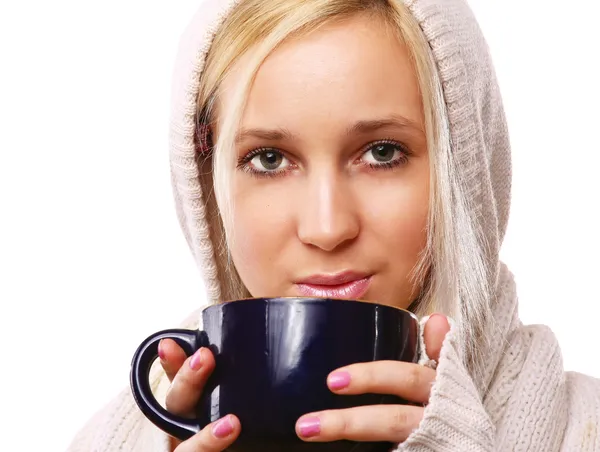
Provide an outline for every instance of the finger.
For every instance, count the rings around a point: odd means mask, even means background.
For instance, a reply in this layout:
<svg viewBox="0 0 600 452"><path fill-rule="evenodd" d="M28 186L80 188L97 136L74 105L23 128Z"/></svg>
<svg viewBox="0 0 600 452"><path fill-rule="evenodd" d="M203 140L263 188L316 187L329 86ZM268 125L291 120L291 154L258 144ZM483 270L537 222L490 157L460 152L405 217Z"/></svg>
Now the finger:
<svg viewBox="0 0 600 452"><path fill-rule="evenodd" d="M214 356L209 349L202 347L192 356L187 358L176 375L167 394L166 401L166 407L171 413L183 416L187 416L193 413L208 378L212 372L215 366Z"/></svg>
<svg viewBox="0 0 600 452"><path fill-rule="evenodd" d="M419 424L422 418L424 409L420 407L404 405L378 405L376 406L365 406L341 410L335 410L306 415L299 419L296 425L296 433L302 440L312 442L325 442L345 439L355 441L386 441L396 443L403 442Z"/></svg>
<svg viewBox="0 0 600 452"><path fill-rule="evenodd" d="M433 369L415 364L398 361L377 361L373 362L354 364L337 370L328 375L327 384L331 391L340 394L363 394L368 393L396 395L407 400L420 403L426 403L429 399L430 391L436 377L436 373Z"/></svg>
<svg viewBox="0 0 600 452"><path fill-rule="evenodd" d="M429 358L439 362L440 353L444 339L450 330L450 325L447 319L447 317L442 314L433 314L428 320L425 325L423 333L426 351Z"/></svg>
<svg viewBox="0 0 600 452"><path fill-rule="evenodd" d="M234 415L228 415L209 425L192 437L178 446L174 452L219 452L223 451L233 443L237 438L241 430L241 426L239 420Z"/></svg>
<svg viewBox="0 0 600 452"><path fill-rule="evenodd" d="M182 348L172 339L164 339L159 342L158 349L160 361L162 367L171 382L174 378L179 369L183 364L187 357Z"/></svg>

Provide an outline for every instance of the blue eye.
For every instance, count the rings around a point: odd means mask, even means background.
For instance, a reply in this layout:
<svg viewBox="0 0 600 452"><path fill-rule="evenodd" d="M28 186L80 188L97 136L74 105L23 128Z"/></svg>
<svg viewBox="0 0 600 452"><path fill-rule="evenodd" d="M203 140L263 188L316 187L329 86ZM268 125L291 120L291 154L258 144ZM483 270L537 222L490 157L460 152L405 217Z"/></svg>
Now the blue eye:
<svg viewBox="0 0 600 452"><path fill-rule="evenodd" d="M259 148L249 152L239 160L237 167L242 170L258 177L276 177L284 175L295 168L295 164L279 150L271 148Z"/></svg>
<svg viewBox="0 0 600 452"><path fill-rule="evenodd" d="M387 166L404 163L408 160L408 153L404 147L398 143L391 141L385 140L371 144L361 156L362 161L372 167Z"/></svg>
<svg viewBox="0 0 600 452"><path fill-rule="evenodd" d="M253 156L249 163L253 168L255 170L261 172L268 172L282 170L288 167L290 164L289 160L280 153L274 150L263 150Z"/></svg>

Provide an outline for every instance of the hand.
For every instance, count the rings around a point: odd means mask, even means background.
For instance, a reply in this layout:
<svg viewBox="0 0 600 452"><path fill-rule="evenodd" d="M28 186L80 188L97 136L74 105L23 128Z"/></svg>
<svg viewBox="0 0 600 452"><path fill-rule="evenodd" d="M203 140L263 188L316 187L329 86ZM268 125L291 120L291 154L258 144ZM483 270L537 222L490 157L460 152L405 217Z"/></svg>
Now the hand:
<svg viewBox="0 0 600 452"><path fill-rule="evenodd" d="M346 395L369 393L395 395L409 401L418 403L423 406L401 405L381 405L357 407L343 410L332 410L309 414L301 417L296 424L296 432L301 439L310 442L325 442L345 439L356 441L385 441L393 443L401 443L417 428L423 416L424 407L428 402L431 388L436 378L436 370L416 364L396 361L377 361L351 365L334 371L328 376L327 383L331 391L337 394ZM438 360L443 341L450 328L447 318L442 315L432 315L425 325L424 339L428 356L432 359Z"/></svg>
<svg viewBox="0 0 600 452"><path fill-rule="evenodd" d="M193 356L188 358L176 342L170 339L165 339L159 343L160 362L171 383L166 399L166 407L169 412L186 417L193 417L195 407L200 397L205 384L215 366L215 361L212 352L206 348L199 349ZM185 442L172 438L171 449L177 452L221 452L231 445L239 435L241 428L238 418L232 415L228 415L209 425Z"/></svg>

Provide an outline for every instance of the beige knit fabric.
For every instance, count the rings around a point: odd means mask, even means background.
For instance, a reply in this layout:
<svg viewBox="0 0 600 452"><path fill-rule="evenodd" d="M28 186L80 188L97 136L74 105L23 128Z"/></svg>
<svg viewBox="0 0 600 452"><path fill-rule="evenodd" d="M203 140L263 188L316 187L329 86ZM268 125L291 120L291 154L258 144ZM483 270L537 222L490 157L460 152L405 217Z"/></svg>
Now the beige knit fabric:
<svg viewBox="0 0 600 452"><path fill-rule="evenodd" d="M486 372L482 381L475 383L459 356L455 328L446 338L441 354L436 381L420 427L396 450L407 452L574 451L600 451L600 380L564 371L558 343L551 331L543 326L523 326L519 321L516 291L512 275L498 259L499 250L506 228L509 213L511 171L509 142L500 95L486 43L465 0L404 0L419 22L430 44L443 85L451 130L452 144L459 161L459 169L467 178L471 203L476 212L490 265L490 281L495 289L487 331L494 340L485 348ZM204 277L210 302L218 302L222 291L206 220L206 212L194 149L196 98L204 59L215 31L237 0L205 0L183 36L174 76L170 140L171 169L178 216L187 240ZM148 422L134 404L128 389L94 417L75 439L69 451L103 452L108 451L167 452L168 437ZM155 368L151 376L158 398L163 397L169 384L159 368ZM194 313L182 326L197 327L198 314Z"/></svg>

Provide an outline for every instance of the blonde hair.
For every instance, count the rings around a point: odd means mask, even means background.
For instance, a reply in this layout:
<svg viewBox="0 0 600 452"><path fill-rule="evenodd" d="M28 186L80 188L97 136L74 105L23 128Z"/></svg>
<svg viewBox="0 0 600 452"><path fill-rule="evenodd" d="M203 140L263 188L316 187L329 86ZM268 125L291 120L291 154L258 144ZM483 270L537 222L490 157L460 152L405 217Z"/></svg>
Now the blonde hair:
<svg viewBox="0 0 600 452"><path fill-rule="evenodd" d="M489 310L490 288L479 235L473 218L474 212L464 194L463 180L455 165L442 86L429 45L418 23L401 0L241 0L233 9L216 34L207 58L200 83L198 121L213 125L218 114L221 132L211 154L200 161L202 182L208 208L212 238L217 247L215 251L223 300L244 298L250 295L230 261L227 243L231 243L230 228L233 218L233 206L230 196L232 168L235 168L234 142L251 84L263 61L281 43L292 36L304 35L334 21L344 20L358 14L368 14L388 25L408 48L417 75L423 102L425 130L430 158L430 201L427 244L413 273L413 279L422 290L410 308L418 315L441 312L453 318L459 328L464 361L473 373L479 373L477 363L483 362L478 353L478 342L484 338L483 329ZM243 56L243 64L236 66L239 83L232 89L233 106L227 111L216 111L221 83Z"/></svg>

